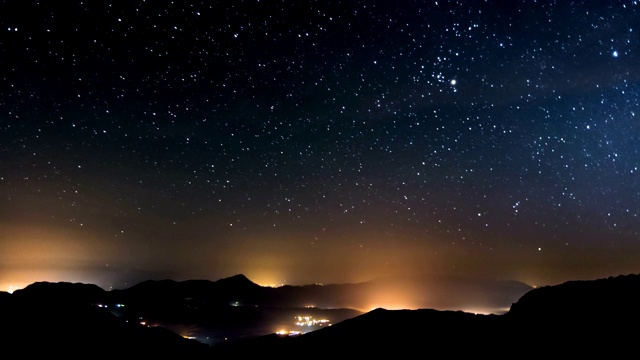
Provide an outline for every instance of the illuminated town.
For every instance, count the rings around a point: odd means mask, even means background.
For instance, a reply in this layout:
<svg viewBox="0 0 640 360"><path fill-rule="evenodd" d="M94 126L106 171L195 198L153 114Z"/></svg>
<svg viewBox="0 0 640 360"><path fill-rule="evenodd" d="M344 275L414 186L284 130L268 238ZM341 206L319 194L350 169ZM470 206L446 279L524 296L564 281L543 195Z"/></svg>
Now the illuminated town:
<svg viewBox="0 0 640 360"><path fill-rule="evenodd" d="M312 316L296 316L294 323L297 328L294 330L280 330L276 332L278 335L282 335L295 336L303 334L307 332L313 331L323 326L331 326L330 320L326 319L316 319ZM306 330L297 330L301 328Z"/></svg>

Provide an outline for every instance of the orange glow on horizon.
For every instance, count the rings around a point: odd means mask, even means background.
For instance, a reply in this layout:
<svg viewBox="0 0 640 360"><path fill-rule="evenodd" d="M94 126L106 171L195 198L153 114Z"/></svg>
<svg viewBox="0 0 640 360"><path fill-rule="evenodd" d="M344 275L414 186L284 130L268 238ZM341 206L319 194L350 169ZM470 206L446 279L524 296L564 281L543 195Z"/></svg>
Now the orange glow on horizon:
<svg viewBox="0 0 640 360"><path fill-rule="evenodd" d="M6 284L0 283L0 291L4 291L9 293L13 293L14 291L22 289L29 285L28 283L20 284Z"/></svg>
<svg viewBox="0 0 640 360"><path fill-rule="evenodd" d="M82 283L99 285L99 274L91 274L81 270L72 267L64 269L49 267L42 267L30 269L20 267L4 271L0 275L0 291L12 293L17 290L22 289L36 282L61 282Z"/></svg>
<svg viewBox="0 0 640 360"><path fill-rule="evenodd" d="M0 280L0 291L12 292L26 287L36 282L77 282L99 284L100 272L105 272L103 261L113 255L108 242L82 230L72 230L51 226L34 226L30 224L12 224L0 223Z"/></svg>

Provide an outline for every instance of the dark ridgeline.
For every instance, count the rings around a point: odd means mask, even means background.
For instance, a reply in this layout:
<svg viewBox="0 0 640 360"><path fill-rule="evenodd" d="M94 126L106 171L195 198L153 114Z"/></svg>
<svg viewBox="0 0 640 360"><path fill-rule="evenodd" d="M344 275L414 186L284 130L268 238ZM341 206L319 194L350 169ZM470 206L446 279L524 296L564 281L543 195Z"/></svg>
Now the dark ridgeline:
<svg viewBox="0 0 640 360"><path fill-rule="evenodd" d="M458 311L428 309L412 310L390 310L378 309L348 318L331 326L297 336L265 335L230 341L211 346L184 338L162 327L143 326L96 305L126 300L135 306L178 303L194 306L193 299L198 298L197 306L204 306L210 301L227 310L237 306L221 305L225 301L265 300L262 288L240 275L215 282L203 281L174 282L170 281L144 282L129 289L107 292L94 285L63 283L36 283L10 294L0 292L1 347L22 357L39 356L63 356L67 358L118 356L201 358L247 358L251 356L286 358L369 357L453 357L470 356L515 357L604 356L612 358L635 354L640 316L640 275L624 275L595 280L575 281L529 290L503 315L481 315ZM171 316L182 316L179 311ZM271 294L276 288L265 291Z"/></svg>
<svg viewBox="0 0 640 360"><path fill-rule="evenodd" d="M166 329L160 328L149 328L133 322L127 322L115 316L106 309L98 306L107 300L107 292L95 285L75 283L59 283L37 282L8 296L0 296L0 313L2 332L0 339L0 346L13 354L18 358L32 358L37 356L73 358L82 358L126 356L201 356L210 350L206 345L186 339Z"/></svg>
<svg viewBox="0 0 640 360"><path fill-rule="evenodd" d="M372 298L379 297L379 294L400 291L408 298L410 293L415 294L428 293L428 302L423 302L422 307L441 309L453 306L457 308L464 307L465 302L494 308L510 306L513 301L532 289L528 285L514 281L491 281L476 279L464 279L453 277L419 276L399 278L382 278L367 282L357 283L295 286L287 285L275 288L259 286L241 274L216 281L202 280L191 280L178 282L172 280L146 281L124 290L113 290L109 292L109 298L114 301L130 304L143 304L146 308L156 305L166 310L167 305L184 303L186 298L193 303L205 303L209 305L224 306L235 304L246 306L297 307L313 305L319 308L366 308Z"/></svg>
<svg viewBox="0 0 640 360"><path fill-rule="evenodd" d="M440 311L429 309L392 311L377 309L327 328L296 337L266 336L242 342L226 343L216 348L220 356L244 356L270 354L292 358L289 354L314 354L329 357L349 354L360 358L388 356L395 358L441 356L454 357L483 355L504 358L561 357L575 358L579 356L614 358L636 356L640 319L640 275L621 275L598 280L576 281L533 289L523 296L504 315L479 315L457 311Z"/></svg>

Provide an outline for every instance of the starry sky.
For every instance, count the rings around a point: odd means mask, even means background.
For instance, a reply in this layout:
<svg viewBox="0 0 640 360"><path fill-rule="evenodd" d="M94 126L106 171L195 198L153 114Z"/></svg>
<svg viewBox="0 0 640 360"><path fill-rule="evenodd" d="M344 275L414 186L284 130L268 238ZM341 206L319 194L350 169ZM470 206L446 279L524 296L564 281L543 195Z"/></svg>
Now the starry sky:
<svg viewBox="0 0 640 360"><path fill-rule="evenodd" d="M259 285L363 282L380 276L416 273L517 280L536 286L640 272L640 6L637 1L345 1L225 0L219 1L115 0L85 1L5 0L0 3L0 290L6 291L38 281L73 281L95 283L107 289L128 287L146 279L218 279L242 273Z"/></svg>

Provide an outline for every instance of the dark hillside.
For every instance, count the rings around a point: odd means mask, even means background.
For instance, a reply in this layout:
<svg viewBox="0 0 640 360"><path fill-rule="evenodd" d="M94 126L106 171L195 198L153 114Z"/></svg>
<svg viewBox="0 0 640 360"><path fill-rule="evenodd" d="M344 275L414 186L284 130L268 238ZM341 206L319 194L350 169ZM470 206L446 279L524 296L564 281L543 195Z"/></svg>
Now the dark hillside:
<svg viewBox="0 0 640 360"><path fill-rule="evenodd" d="M271 354L289 358L285 354L298 354L310 351L327 356L346 355L362 357L375 357L385 353L395 357L407 357L416 355L457 357L468 356L490 356L499 358L565 356L603 356L613 358L636 351L637 326L640 322L640 311L637 306L640 292L640 275L628 275L590 281L573 281L558 285L534 289L526 294L504 315L476 315L459 311L413 310L390 310L378 309L327 328L296 337L267 336L249 341L225 344L214 348L221 357L233 354L249 356Z"/></svg>
<svg viewBox="0 0 640 360"><path fill-rule="evenodd" d="M225 342L212 346L184 338L161 326L149 326L116 316L101 303L108 293L93 285L64 283L36 283L12 294L4 293L0 295L1 347L13 350L23 358L45 357L85 358L119 356L123 355L165 358L217 359L258 357L297 358L301 356L317 358L354 356L360 358L387 356L396 358L415 357L491 357L495 358L588 357L618 358L635 353L638 335L637 326L640 322L640 275L622 275L599 280L575 281L533 289L519 299L505 315L482 315L459 311L445 311L430 309L408 310L387 310L380 308L336 323L330 326L296 336L267 335ZM156 288L158 282L141 285ZM178 283L168 283L172 288Z"/></svg>

